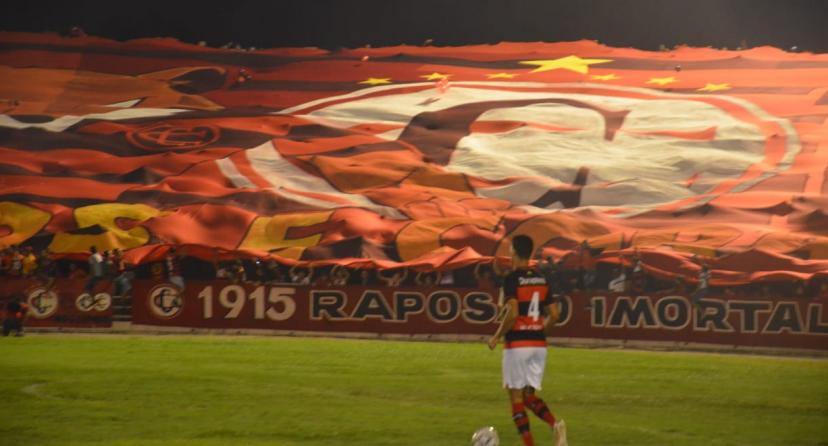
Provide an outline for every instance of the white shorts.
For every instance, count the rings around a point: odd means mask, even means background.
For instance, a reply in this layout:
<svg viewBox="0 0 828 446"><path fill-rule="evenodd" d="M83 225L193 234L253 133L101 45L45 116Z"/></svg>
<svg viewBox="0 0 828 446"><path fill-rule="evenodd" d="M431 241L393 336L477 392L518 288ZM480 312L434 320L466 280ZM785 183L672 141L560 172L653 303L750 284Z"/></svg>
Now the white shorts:
<svg viewBox="0 0 828 446"><path fill-rule="evenodd" d="M502 366L503 376L503 384L504 388L513 389L523 389L528 385L540 391L542 385L547 353L547 348L543 347L520 347L522 348L503 349L503 356Z"/></svg>

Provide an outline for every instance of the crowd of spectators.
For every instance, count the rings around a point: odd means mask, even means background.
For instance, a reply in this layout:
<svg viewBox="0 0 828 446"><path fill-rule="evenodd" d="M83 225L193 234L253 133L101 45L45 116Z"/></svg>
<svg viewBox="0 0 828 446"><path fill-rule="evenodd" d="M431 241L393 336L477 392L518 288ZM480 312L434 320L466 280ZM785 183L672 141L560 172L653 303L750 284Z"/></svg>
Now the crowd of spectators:
<svg viewBox="0 0 828 446"><path fill-rule="evenodd" d="M184 291L188 280L218 280L232 283L309 285L324 287L353 285L399 287L450 287L491 289L498 287L509 268L490 264L478 264L447 271L416 271L403 267L382 270L334 265L316 267L290 266L271 259L242 258L209 262L171 248L162 260L136 265L126 264L119 249L99 252L92 246L86 262L56 257L46 249L36 254L32 247L12 247L0 251L0 277L35 278L47 289L52 287L56 278L85 280L85 290L92 293L103 281L114 296L128 296L134 279L166 280ZM574 252L575 259L546 257L537 259L537 268L545 274L556 294L566 294L581 290L596 292L622 292L636 295L668 292L690 296L697 300L709 294L751 298L786 297L814 298L828 295L828 279L792 280L729 286L711 285L709 268L701 260L699 276L688 280L684 278L666 279L648 274L637 254L621 260L621 264L598 261L588 243L583 243Z"/></svg>

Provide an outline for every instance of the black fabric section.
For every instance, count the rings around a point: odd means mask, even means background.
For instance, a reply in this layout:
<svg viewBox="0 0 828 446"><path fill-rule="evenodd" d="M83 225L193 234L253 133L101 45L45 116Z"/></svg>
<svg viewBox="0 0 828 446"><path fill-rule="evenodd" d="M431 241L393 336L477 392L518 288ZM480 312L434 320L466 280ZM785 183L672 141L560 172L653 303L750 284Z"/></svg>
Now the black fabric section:
<svg viewBox="0 0 828 446"><path fill-rule="evenodd" d="M99 235L107 232L107 229L101 226L96 224L91 226L66 231L67 233L75 235Z"/></svg>
<svg viewBox="0 0 828 446"><path fill-rule="evenodd" d="M0 164L0 175L22 175L44 177L83 178L110 184L140 184L147 185L156 184L168 176L148 168L142 167L123 174L102 174L88 175L66 168L55 163L52 169L47 165L42 173L31 171L16 165Z"/></svg>
<svg viewBox="0 0 828 446"><path fill-rule="evenodd" d="M244 209L265 216L287 211L295 212L320 210L319 208L288 200L269 192L239 192L218 197L163 191L126 191L114 200L93 199L85 198L61 198L30 194L0 194L0 201L10 201L22 203L54 203L73 208L97 204L116 202L132 204L139 203L155 207L159 209L165 209L187 205L210 204L232 206Z"/></svg>
<svg viewBox="0 0 828 446"><path fill-rule="evenodd" d="M311 125L292 126L285 138L297 141L302 141L312 139L332 138L352 135L354 133L347 130L322 125L310 124Z"/></svg>
<svg viewBox="0 0 828 446"><path fill-rule="evenodd" d="M205 68L188 72L175 78L171 79L170 84L171 88L182 93L189 94L199 94L218 89L222 87L225 81L226 75L217 69L211 69Z"/></svg>
<svg viewBox="0 0 828 446"><path fill-rule="evenodd" d="M0 127L0 137L3 147L25 151L33 151L37 152L60 149L82 149L99 151L118 156L143 156L149 153L155 153L167 151L182 152L207 149L215 147L224 147L253 148L272 139L271 135L231 129L218 128L218 138L211 142L195 147L182 149L173 147L165 147L147 142L143 143L144 147L140 147L130 142L125 132L110 134L82 133L82 125L59 133L36 128L16 129ZM153 122L159 118L151 118ZM125 121L119 121L122 125Z"/></svg>
<svg viewBox="0 0 828 446"><path fill-rule="evenodd" d="M22 123L33 124L46 123L51 121L55 118L49 115L7 115L11 118L17 121Z"/></svg>
<svg viewBox="0 0 828 446"><path fill-rule="evenodd" d="M546 341L546 336L542 330L523 330L521 331L509 331L505 336L505 342L528 341Z"/></svg>

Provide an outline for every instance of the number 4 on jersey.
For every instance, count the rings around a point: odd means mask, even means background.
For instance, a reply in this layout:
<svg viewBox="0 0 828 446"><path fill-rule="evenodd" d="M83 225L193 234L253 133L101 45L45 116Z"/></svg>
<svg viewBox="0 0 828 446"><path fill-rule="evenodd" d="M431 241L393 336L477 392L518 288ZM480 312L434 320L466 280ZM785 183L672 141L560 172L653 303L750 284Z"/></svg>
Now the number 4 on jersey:
<svg viewBox="0 0 828 446"><path fill-rule="evenodd" d="M532 317L534 321L538 320L540 316L540 295L538 291L533 292L531 300L528 311L528 315Z"/></svg>

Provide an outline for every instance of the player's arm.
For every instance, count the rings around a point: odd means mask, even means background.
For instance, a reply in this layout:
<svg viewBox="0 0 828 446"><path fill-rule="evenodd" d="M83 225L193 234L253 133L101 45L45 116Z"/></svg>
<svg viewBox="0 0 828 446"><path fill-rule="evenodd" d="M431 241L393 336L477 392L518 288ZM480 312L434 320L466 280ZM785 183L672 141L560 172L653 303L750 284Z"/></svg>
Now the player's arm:
<svg viewBox="0 0 828 446"><path fill-rule="evenodd" d="M544 322L544 333L549 334L550 330L559 319L560 317L560 308L558 302L554 302L546 306L548 316Z"/></svg>
<svg viewBox="0 0 828 446"><path fill-rule="evenodd" d="M547 294L543 302L546 310L546 316L543 329L545 334L549 334L549 331L560 318L560 312L559 299L556 298L554 292L554 284L550 282L548 287Z"/></svg>
<svg viewBox="0 0 828 446"><path fill-rule="evenodd" d="M488 340L488 345L490 349L494 349L499 341L508 331L512 329L516 321L518 312L517 299L513 297L508 297L504 306L504 316L495 334Z"/></svg>

